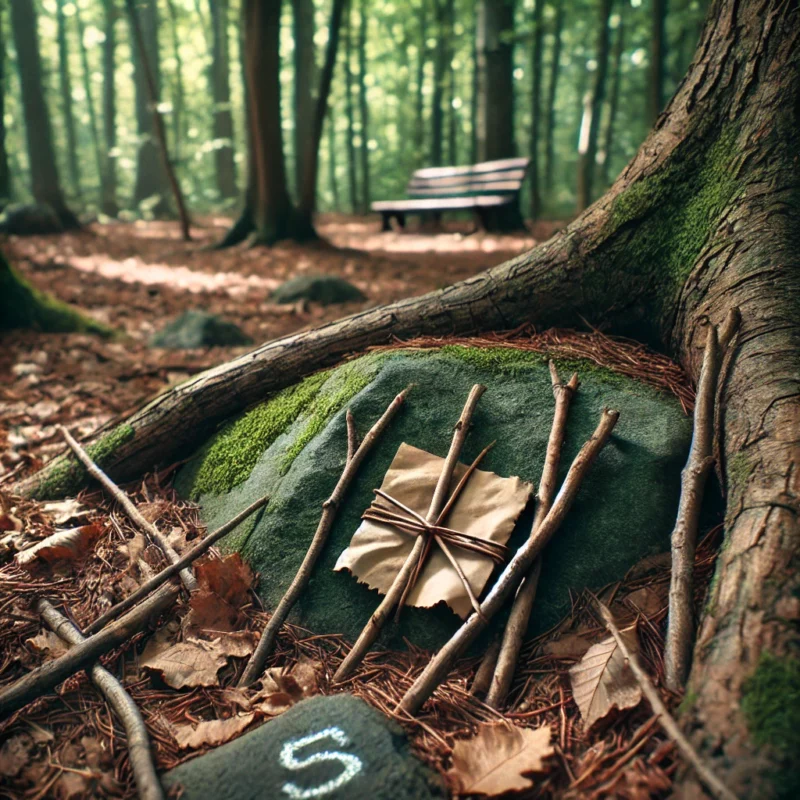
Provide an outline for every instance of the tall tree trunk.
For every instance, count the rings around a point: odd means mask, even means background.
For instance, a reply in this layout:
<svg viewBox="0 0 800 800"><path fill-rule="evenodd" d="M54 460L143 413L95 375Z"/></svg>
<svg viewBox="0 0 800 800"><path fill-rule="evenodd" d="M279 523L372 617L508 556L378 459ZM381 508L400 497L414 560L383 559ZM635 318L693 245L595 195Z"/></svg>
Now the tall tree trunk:
<svg viewBox="0 0 800 800"><path fill-rule="evenodd" d="M652 0L652 20L650 66L647 96L647 103L648 123L653 125L663 106L664 100L664 84L666 53L665 28L668 0Z"/></svg>
<svg viewBox="0 0 800 800"><path fill-rule="evenodd" d="M327 120L328 134L328 173L329 183L332 195L333 205L333 210L337 212L340 208L340 204L337 175L336 172L336 154L337 150L335 122L333 116L329 115Z"/></svg>
<svg viewBox="0 0 800 800"><path fill-rule="evenodd" d="M447 66L449 43L449 32L447 22L447 9L446 0L434 0L434 17L436 36L436 44L434 56L433 90L431 112L431 130L430 161L433 166L440 166L443 162L443 140L444 136L443 123L443 106L447 77Z"/></svg>
<svg viewBox="0 0 800 800"><path fill-rule="evenodd" d="M234 131L230 91L230 60L228 40L229 0L209 0L212 37L212 60L209 72L211 93L214 105L212 134L215 141L214 158L217 190L221 198L228 199L236 196L236 169L234 157Z"/></svg>
<svg viewBox="0 0 800 800"><path fill-rule="evenodd" d="M183 74L183 60L180 50L177 9L173 0L167 0L167 6L170 17L170 29L175 67L173 93L172 125L173 137L173 144L172 151L176 164L180 164L181 158L180 153L183 136L183 120L185 101L185 96Z"/></svg>
<svg viewBox="0 0 800 800"><path fill-rule="evenodd" d="M514 98L513 55L514 0L481 0L478 6L478 29L477 48L479 63L478 109L478 160L483 161L513 157L516 153L514 134ZM513 204L492 210L488 215L490 228L502 230L521 229L523 224L518 204Z"/></svg>
<svg viewBox="0 0 800 800"><path fill-rule="evenodd" d="M613 59L613 75L608 106L608 112L602 148L603 157L601 165L601 175L604 188L610 183L610 164L614 141L614 131L618 109L621 79L621 72L622 56L624 49L624 19L620 18L615 40Z"/></svg>
<svg viewBox="0 0 800 800"><path fill-rule="evenodd" d="M6 146L5 111L6 79L6 55L7 51L3 26L3 16L0 12L0 212L4 209L10 200L11 194L11 181Z"/></svg>
<svg viewBox="0 0 800 800"><path fill-rule="evenodd" d="M116 66L115 60L116 48L116 24L118 17L118 10L116 0L104 0L104 27L105 39L103 43L103 122L105 153L102 208L104 213L113 217L117 215L118 209L116 198L117 185L116 170L116 90L115 86Z"/></svg>
<svg viewBox="0 0 800 800"><path fill-rule="evenodd" d="M154 113L152 109L147 73L151 73L157 105L161 86L157 7L156 0L137 0L134 9L145 45L147 63L145 63L137 39L133 19L129 13L131 51L134 68L135 106L137 126L138 145L133 203L137 206L144 201L157 198L151 209L155 215L166 215L170 213L167 181L161 162L154 129Z"/></svg>
<svg viewBox="0 0 800 800"><path fill-rule="evenodd" d="M531 96L531 127L530 150L530 181L531 185L530 208L530 215L533 220L537 219L541 212L540 171L540 158L541 144L540 140L541 128L541 103L543 34L544 18L543 14L544 0L536 0L533 23L534 27L531 60L532 87Z"/></svg>
<svg viewBox="0 0 800 800"><path fill-rule="evenodd" d="M597 65L590 95L585 111L579 145L577 200L577 210L582 211L592 203L596 163L596 158L602 108L605 94L609 55L609 21L613 0L599 0L598 40L596 61Z"/></svg>
<svg viewBox="0 0 800 800"><path fill-rule="evenodd" d="M367 9L367 0L361 0L359 12L360 16L358 50L359 72L359 106L360 126L360 156L361 180L360 213L365 214L369 211L370 199L370 182L368 136L369 127L366 79L367 68L366 47L368 22Z"/></svg>
<svg viewBox="0 0 800 800"><path fill-rule="evenodd" d="M456 14L454 0L447 0L448 51L447 74L447 82L448 90L446 103L448 126L448 140L447 163L455 166L458 162L458 145L459 113L454 104L456 99L457 83L456 73L453 64L456 50L455 31Z"/></svg>
<svg viewBox="0 0 800 800"><path fill-rule="evenodd" d="M67 34L66 18L64 12L65 0L57 0L56 7L58 52L59 60L59 81L67 149L67 161L71 187L76 194L80 194L80 173L78 165L78 156L76 130L73 111L74 101L72 95L71 74L69 62L69 50Z"/></svg>
<svg viewBox="0 0 800 800"><path fill-rule="evenodd" d="M554 179L554 148L556 120L556 102L558 81L560 74L561 41L564 16L564 0L556 0L556 11L553 34L554 39L551 54L545 118L546 123L545 136L545 159L544 182L545 190L548 195L552 194Z"/></svg>
<svg viewBox="0 0 800 800"><path fill-rule="evenodd" d="M297 228L295 234L297 238L308 239L315 238L316 234L313 225L313 214L316 209L317 188L319 165L319 153L325 118L327 114L329 97L338 54L338 46L342 21L347 0L334 0L331 12L331 19L328 27L329 35L322 72L321 71L316 103L310 126L306 136L304 154L304 179L299 199Z"/></svg>
<svg viewBox="0 0 800 800"><path fill-rule="evenodd" d="M307 140L313 124L314 106L313 88L317 79L316 72L314 37L314 0L292 0L294 49L293 53L294 73L294 138L295 184L296 193L298 197L302 191L305 153Z"/></svg>
<svg viewBox="0 0 800 800"><path fill-rule="evenodd" d="M425 130L424 107L424 96L425 66L427 58L427 0L420 0L419 15L419 40L417 56L415 107L415 131L414 142L417 163L425 162L424 134Z"/></svg>
<svg viewBox="0 0 800 800"><path fill-rule="evenodd" d="M17 63L22 93L22 102L31 177L31 190L36 202L50 205L65 228L78 228L80 223L67 206L61 189L54 151L50 117L44 95L42 80L42 70L37 31L37 19L33 0L15 0L11 5L11 22L17 57Z"/></svg>
<svg viewBox="0 0 800 800"><path fill-rule="evenodd" d="M105 163L100 143L96 110L91 83L91 72L89 64L87 49L85 45L84 30L80 9L76 4L75 9L75 15L78 31L80 53L81 57L83 86L86 97L86 106L89 114L90 126L90 131L98 176L101 205L106 194L104 186L105 182Z"/></svg>
<svg viewBox="0 0 800 800"><path fill-rule="evenodd" d="M357 165L354 141L355 131L355 124L353 95L352 54L352 42L354 34L353 29L352 0L347 2L347 20L345 56L345 100L347 124L347 157L348 181L351 211L355 214L359 207L357 176Z"/></svg>
<svg viewBox="0 0 800 800"><path fill-rule="evenodd" d="M476 10L474 14L473 44L472 51L472 64L470 110L470 162L474 164L478 159L478 125L479 113L478 109L480 96L480 65L477 46L478 39L479 15Z"/></svg>
<svg viewBox="0 0 800 800"><path fill-rule="evenodd" d="M742 327L727 376L720 388L721 466L726 492L725 539L699 631L689 688L681 716L697 744L741 797L791 797L779 783L796 769L790 727L796 713L800 528L800 321L796 309L800 285L800 233L796 221L800 198L800 84L798 0L715 0L689 72L635 157L604 196L563 231L525 255L442 291L368 310L317 329L274 341L166 392L129 418L111 437L116 443L102 465L115 480L135 479L159 461L169 463L195 447L220 421L292 382L355 351L399 337L508 329L527 321L540 327L578 325L582 318L609 331L659 340L697 380L708 323L721 324L733 307L741 311ZM82 486L87 478L66 454L17 487L17 491L56 495ZM777 704L778 720L767 715Z"/></svg>

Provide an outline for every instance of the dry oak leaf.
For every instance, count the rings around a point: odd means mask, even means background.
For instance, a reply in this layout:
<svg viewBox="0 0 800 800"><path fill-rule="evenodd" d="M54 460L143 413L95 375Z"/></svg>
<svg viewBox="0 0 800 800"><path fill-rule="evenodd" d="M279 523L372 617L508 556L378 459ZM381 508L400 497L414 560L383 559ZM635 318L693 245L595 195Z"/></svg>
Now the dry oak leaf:
<svg viewBox="0 0 800 800"><path fill-rule="evenodd" d="M614 637L610 636L589 649L581 660L571 668L569 672L574 700L579 709L587 730L596 722L604 717L615 707L621 710L635 707L640 703L642 696L641 689ZM638 652L638 640L634 626L619 632L632 654Z"/></svg>
<svg viewBox="0 0 800 800"><path fill-rule="evenodd" d="M62 525L72 520L87 516L91 513L91 509L82 505L77 499L72 498L59 501L49 502L42 505L41 511L51 517L55 525Z"/></svg>
<svg viewBox="0 0 800 800"><path fill-rule="evenodd" d="M237 736L252 723L256 716L255 712L236 715L224 720L213 720L200 722L196 726L188 725L171 725L170 730L180 749L197 749L204 746L216 746L229 741Z"/></svg>
<svg viewBox="0 0 800 800"><path fill-rule="evenodd" d="M550 727L546 726L533 729L502 724L492 725L480 725L478 734L470 739L457 741L453 749L452 766L447 775L460 794L478 794L492 796L530 788L534 784L528 773L543 772L549 768L542 762L553 753Z"/></svg>
<svg viewBox="0 0 800 800"><path fill-rule="evenodd" d="M250 568L237 552L221 558L206 558L196 564L195 571L199 589L212 592L236 608L250 603L249 592L254 582L254 575Z"/></svg>
<svg viewBox="0 0 800 800"><path fill-rule="evenodd" d="M146 649L140 664L143 668L160 672L165 683L176 689L200 686L215 686L219 683L217 673L227 662L227 658L220 650L216 642L207 642L199 640L190 640L172 645L165 649L148 654Z"/></svg>
<svg viewBox="0 0 800 800"><path fill-rule="evenodd" d="M579 658L584 655L591 646L590 642L582 636L574 633L569 633L545 644L542 649L544 654L551 656L557 659L572 658Z"/></svg>
<svg viewBox="0 0 800 800"><path fill-rule="evenodd" d="M56 532L32 546L18 553L15 557L16 564L22 567L30 567L38 561L49 563L60 561L74 561L82 558L100 536L103 528L95 524L91 524L75 528Z"/></svg>

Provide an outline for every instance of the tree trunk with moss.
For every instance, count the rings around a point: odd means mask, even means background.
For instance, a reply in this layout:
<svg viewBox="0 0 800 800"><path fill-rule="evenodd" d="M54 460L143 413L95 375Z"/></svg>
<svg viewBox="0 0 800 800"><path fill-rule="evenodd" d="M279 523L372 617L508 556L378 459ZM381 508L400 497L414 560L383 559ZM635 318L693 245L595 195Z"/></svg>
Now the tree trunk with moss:
<svg viewBox="0 0 800 800"><path fill-rule="evenodd" d="M800 85L798 0L715 0L692 66L649 137L609 191L566 229L528 253L445 290L368 310L314 330L278 339L170 390L130 417L118 431L92 442L109 450L108 436L117 436L103 466L117 480L136 478L159 462L169 462L189 452L225 418L315 370L337 362L343 355L399 337L509 329L528 321L539 327L581 325L585 319L603 329L661 343L697 379L707 323L720 324L732 308L740 308L743 322L736 350L720 395L722 415L721 468L726 496L725 540L699 632L683 719L702 751L742 797L777 797L781 782L788 783L799 729L796 621L799 617L797 563L800 540L800 326L797 309L800 286L800 165ZM54 495L65 474L73 470L73 488L86 482L68 456L61 456L17 489L38 496ZM764 712L778 696L779 715Z"/></svg>

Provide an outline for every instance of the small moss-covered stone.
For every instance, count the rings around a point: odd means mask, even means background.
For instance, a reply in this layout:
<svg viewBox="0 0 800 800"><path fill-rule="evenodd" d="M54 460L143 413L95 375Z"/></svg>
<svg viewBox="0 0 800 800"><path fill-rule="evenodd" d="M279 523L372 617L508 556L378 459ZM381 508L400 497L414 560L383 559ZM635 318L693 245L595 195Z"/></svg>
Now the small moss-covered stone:
<svg viewBox="0 0 800 800"><path fill-rule="evenodd" d="M152 336L150 343L152 347L176 349L187 349L220 346L242 346L252 344L252 339L246 335L235 324L203 311L189 310L167 324L163 329Z"/></svg>
<svg viewBox="0 0 800 800"><path fill-rule="evenodd" d="M406 404L365 460L341 508L311 582L289 619L317 632L338 632L354 640L380 599L347 573L332 572L336 559L348 543L402 441L444 457L470 387L479 382L488 387L478 405L462 459L468 464L487 443L497 440L482 466L503 476L517 475L535 484L539 479L552 420L554 400L546 360L540 353L447 347L436 351L398 351L362 357L330 371L297 413L285 414L286 398L283 392L215 436L177 476L179 492L200 499L203 516L213 529L264 494L271 494L270 506L226 540L226 547L239 550L262 575L259 590L267 608L274 608L296 573L318 523L321 508L341 474L346 453L345 406L352 408L359 431L363 436L401 389L415 383ZM561 478L598 421L603 406L618 408L621 417L611 440L593 466L566 521L547 548L530 632L538 632L553 624L569 606L569 592L598 587L620 578L640 558L667 550L677 505L680 475L689 445L691 425L674 397L583 361L576 363L583 384L572 403L560 471ZM400 625L388 627L383 644L401 647L404 635L420 647L439 647L456 629L459 620L445 606L432 609L405 609ZM256 415L270 421L269 444L250 449L245 435L235 448L229 431ZM528 534L532 510L521 518L510 544L517 548Z"/></svg>
<svg viewBox="0 0 800 800"><path fill-rule="evenodd" d="M64 232L64 227L58 215L53 208L46 204L12 204L6 208L0 218L0 232L8 234L21 236L54 234Z"/></svg>
<svg viewBox="0 0 800 800"><path fill-rule="evenodd" d="M294 278L280 285L272 294L270 299L276 303L287 304L305 300L325 305L362 301L367 299L360 290L344 279L335 276L321 275L307 275Z"/></svg>
<svg viewBox="0 0 800 800"><path fill-rule="evenodd" d="M316 697L300 703L281 716L204 755L184 763L165 775L163 780L167 790L181 786L183 800L260 800L268 798L303 798L324 797L333 800L413 800L445 796L439 779L413 755L402 729L363 701L347 694L328 697Z"/></svg>

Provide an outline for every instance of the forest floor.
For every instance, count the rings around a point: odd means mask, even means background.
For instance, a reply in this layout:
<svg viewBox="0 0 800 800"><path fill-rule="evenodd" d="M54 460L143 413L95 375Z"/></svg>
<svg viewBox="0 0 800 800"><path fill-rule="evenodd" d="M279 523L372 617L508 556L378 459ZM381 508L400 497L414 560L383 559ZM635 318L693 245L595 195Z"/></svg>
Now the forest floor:
<svg viewBox="0 0 800 800"><path fill-rule="evenodd" d="M244 349L160 350L148 347L148 338L169 320L188 309L205 309L235 322L257 342L307 328L369 306L439 288L504 261L550 235L556 224L541 225L528 236L470 235L468 226L437 233L380 233L377 221L330 215L319 226L326 240L312 247L287 244L273 249L202 250L222 235L228 220L205 219L188 245L178 239L174 223L114 224L56 237L32 237L0 243L9 259L34 284L128 335L112 341L81 334L5 333L0 339L0 689L57 653L30 604L36 596L58 596L80 624L95 618L110 603L109 586L130 590L164 562L114 503L100 491L85 491L75 500L48 506L10 496L8 487L64 446L58 424L80 437L130 411L167 386L225 360ZM568 671L605 633L587 593L575 598L572 614L553 631L526 645L508 713L498 714L468 694L477 663L463 660L417 721L402 719L416 752L457 789L467 778L452 766L454 741L500 720L525 728L551 727L552 745L529 753L530 759L546 756L546 766L526 797L667 797L679 764L672 744L659 731L657 719L646 704L611 716L585 732L569 689ZM81 674L64 683L57 699L49 695L0 723L0 798L135 797L125 740L108 706ZM174 688L174 676L143 671L139 663L152 648L151 659L172 645L160 632L176 630L210 610L181 602L143 652L129 643L105 658L143 711L159 771L167 769L241 732L249 723L278 712L267 702L230 688L245 663L238 657L219 670L218 685ZM637 621L641 658L660 683L669 564L656 561L635 566L624 582L601 594L622 624ZM296 676L286 705L307 694L331 692L330 676L345 652L340 636L317 636L287 625L271 662ZM372 653L346 688L388 713L424 664L426 655L415 650L405 654ZM168 469L128 488L144 514L171 533L177 550L204 533L195 508L173 496ZM367 295L367 302L325 308L311 305L276 306L267 296L284 279L315 271L346 277ZM13 559L15 550L76 525L80 565L43 560L39 569L21 569ZM247 569L228 562L226 580L244 593L230 602L244 610L234 630L246 638L262 628L267 616L252 604ZM719 530L708 534L696 557L698 604L711 575ZM503 771L510 784L494 788L522 788L531 782L512 767ZM671 708L681 699L661 690ZM203 568L223 569L221 560Z"/></svg>

